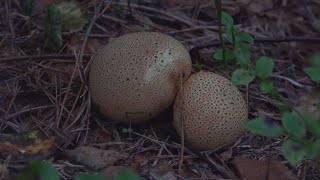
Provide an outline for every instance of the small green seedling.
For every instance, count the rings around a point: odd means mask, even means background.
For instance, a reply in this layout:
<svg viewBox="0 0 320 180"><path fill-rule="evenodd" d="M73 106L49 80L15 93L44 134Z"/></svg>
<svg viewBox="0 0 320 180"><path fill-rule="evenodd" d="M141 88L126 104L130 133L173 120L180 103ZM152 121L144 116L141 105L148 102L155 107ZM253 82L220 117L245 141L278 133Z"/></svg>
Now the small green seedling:
<svg viewBox="0 0 320 180"><path fill-rule="evenodd" d="M313 66L312 67L304 68L304 72L309 75L309 76L312 80L318 82L319 84L320 80L320 53L317 53L319 54L315 54L311 59L311 62Z"/></svg>
<svg viewBox="0 0 320 180"><path fill-rule="evenodd" d="M61 180L60 176L58 172L51 164L46 161L32 161L26 168L26 169L17 176L17 180L33 180L37 179L42 180ZM118 180L142 180L142 179L139 175L132 171L128 169L124 169L119 172L115 179ZM79 175L74 178L77 180L108 180L108 177L106 177L98 173L88 173L80 175Z"/></svg>
<svg viewBox="0 0 320 180"><path fill-rule="evenodd" d="M17 180L32 180L36 179L45 180L59 180L59 174L57 170L50 164L46 161L33 161L35 162L31 162L26 168L25 171L20 174L17 176Z"/></svg>
<svg viewBox="0 0 320 180"><path fill-rule="evenodd" d="M133 131L133 129L131 128L123 128L122 131L124 133L132 133Z"/></svg>
<svg viewBox="0 0 320 180"><path fill-rule="evenodd" d="M282 114L281 123L277 124L270 120L267 120L263 117L256 117L247 122L245 129L258 135L274 138L280 138L285 135L289 138L282 143L282 150L284 157L288 160L291 165L295 166L306 158L313 159L320 159L320 119L317 119L311 115L301 113L292 106L287 98L283 97L276 89L271 78L274 67L274 60L265 56L260 57L256 62L254 68L250 59L251 56L250 47L254 42L253 37L247 33L242 31L238 31L234 26L234 22L232 18L228 13L221 11L221 3L216 0L217 9L217 13L221 12L221 16L217 16L221 20L217 20L227 28L226 34L227 40L231 43L232 47L228 48L224 46L223 39L220 38L222 46L222 49L218 49L214 54L213 58L220 61L235 61L236 65L232 75L232 82L236 85L247 85L254 80L258 81L261 91L270 95L276 99L278 103L278 107ZM314 81L318 83L320 82L320 54L316 54L311 59L312 66L304 69L304 72ZM320 100L316 105L318 110L320 111ZM222 34L222 28L219 28L220 34Z"/></svg>

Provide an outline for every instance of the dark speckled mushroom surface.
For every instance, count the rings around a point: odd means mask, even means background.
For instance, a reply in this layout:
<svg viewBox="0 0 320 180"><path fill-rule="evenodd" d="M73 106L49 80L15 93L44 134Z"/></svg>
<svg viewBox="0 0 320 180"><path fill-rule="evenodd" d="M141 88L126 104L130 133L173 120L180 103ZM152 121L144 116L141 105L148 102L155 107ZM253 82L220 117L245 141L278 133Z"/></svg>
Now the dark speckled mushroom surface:
<svg viewBox="0 0 320 180"><path fill-rule="evenodd" d="M184 133L186 141L196 149L205 150L215 149L220 146L233 143L244 133L244 126L248 118L248 112L246 103L240 91L227 78L211 72L203 72L201 71L190 76L188 80L184 84L182 89L183 93L179 92L175 101L174 108L174 125L178 132L181 133L181 119L183 116L184 124Z"/></svg>
<svg viewBox="0 0 320 180"><path fill-rule="evenodd" d="M177 40L167 35L154 32L140 32L127 34L114 39L110 43L99 49L93 57L89 75L89 85L92 101L98 106L100 111L109 118L119 121L136 123L145 122L153 118L158 115L172 104L179 89L181 80L180 75L184 74L183 82L190 76L192 66L190 56L185 47Z"/></svg>

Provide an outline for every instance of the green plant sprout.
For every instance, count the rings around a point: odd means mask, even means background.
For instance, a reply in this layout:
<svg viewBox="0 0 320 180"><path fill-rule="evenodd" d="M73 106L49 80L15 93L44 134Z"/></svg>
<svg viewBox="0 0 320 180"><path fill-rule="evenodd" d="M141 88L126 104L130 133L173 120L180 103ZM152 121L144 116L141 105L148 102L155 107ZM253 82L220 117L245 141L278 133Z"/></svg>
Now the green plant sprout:
<svg viewBox="0 0 320 180"><path fill-rule="evenodd" d="M50 4L46 10L45 13L44 24L45 30L44 28L45 36L45 46L47 46L50 48L62 47L62 34L61 17L56 4Z"/></svg>
<svg viewBox="0 0 320 180"><path fill-rule="evenodd" d="M312 67L304 68L304 72L309 75L312 80L318 82L316 83L320 83L320 53L318 53L314 55L311 59L311 64L313 65Z"/></svg>
<svg viewBox="0 0 320 180"><path fill-rule="evenodd" d="M305 158L314 159L320 159L320 120L312 116L312 115L301 112L292 106L288 99L282 96L276 89L273 84L271 77L274 67L274 63L273 59L265 56L259 57L254 66L251 65L250 58L250 47L254 42L253 36L245 32L237 30L234 26L233 19L228 13L221 11L221 7L222 6L217 6L218 12L220 8L221 13L220 20L225 27L226 25L226 38L231 44L231 48L223 47L215 52L213 58L217 60L236 60L236 67L232 74L232 82L236 85L247 85L255 79L259 82L260 89L262 92L270 95L277 100L279 109L282 115L281 120L281 125L265 119L264 117L257 117L247 122L245 129L258 135L275 138L283 135L288 137L282 144L282 151L284 156L291 165L295 166ZM305 68L304 71L314 81L318 83L320 82L320 54L316 54L311 59L312 67ZM320 111L320 99L316 106ZM221 28L219 28L220 33L222 34Z"/></svg>
<svg viewBox="0 0 320 180"><path fill-rule="evenodd" d="M50 164L46 161L33 161L26 167L25 171L21 173L17 176L17 180L33 180L38 178L38 179L42 180L46 179L47 180L59 180L59 174L57 170Z"/></svg>
<svg viewBox="0 0 320 180"><path fill-rule="evenodd" d="M253 81L255 76L253 67L251 66L250 59L250 46L255 42L252 36L246 32L237 30L234 26L234 22L232 17L226 12L222 11L221 20L222 24L226 26L227 30L226 37L229 43L233 46L230 48L224 46L216 51L214 55L214 59L221 60L225 59L224 61L236 60L237 65L237 69L233 72L232 77L232 82L236 85L246 85L252 81ZM225 56L223 56L223 52L225 52Z"/></svg>
<svg viewBox="0 0 320 180"><path fill-rule="evenodd" d="M43 180L61 180L60 176L58 172L51 164L46 161L33 161L28 165L24 171L17 175L17 180L32 180L36 179ZM124 169L119 172L115 179L118 180L142 180L142 178L138 175L132 171L128 169ZM77 180L108 180L108 177L106 177L98 173L88 173L80 175L79 175L74 178Z"/></svg>

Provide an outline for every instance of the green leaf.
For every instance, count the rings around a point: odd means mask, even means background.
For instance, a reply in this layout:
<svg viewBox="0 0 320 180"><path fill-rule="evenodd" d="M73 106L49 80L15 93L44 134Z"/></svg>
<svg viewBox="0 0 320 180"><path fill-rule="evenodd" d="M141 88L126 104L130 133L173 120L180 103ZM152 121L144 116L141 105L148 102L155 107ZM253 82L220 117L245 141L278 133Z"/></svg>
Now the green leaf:
<svg viewBox="0 0 320 180"><path fill-rule="evenodd" d="M213 57L215 58L213 59L219 60L223 60L223 53L222 49L217 49L219 50L215 50L217 51L215 52Z"/></svg>
<svg viewBox="0 0 320 180"><path fill-rule="evenodd" d="M264 56L259 58L256 64L256 75L261 78L266 78L271 76L273 71L274 65L274 63L272 59L268 57L264 57Z"/></svg>
<svg viewBox="0 0 320 180"><path fill-rule="evenodd" d="M93 175L81 175L76 177L76 180L106 180L106 177L99 174L95 174Z"/></svg>
<svg viewBox="0 0 320 180"><path fill-rule="evenodd" d="M234 71L232 75L232 80L233 84L238 85L246 85L253 81L255 77L255 76L248 71L243 69L238 69Z"/></svg>
<svg viewBox="0 0 320 180"><path fill-rule="evenodd" d="M269 80L263 79L260 83L260 89L263 90L261 91L265 93L269 93L271 94L275 93L275 89L273 85L273 82Z"/></svg>
<svg viewBox="0 0 320 180"><path fill-rule="evenodd" d="M242 65L247 65L249 64L250 56L250 48L248 44L241 42L239 44L238 42L236 49L237 49L236 56L237 61Z"/></svg>
<svg viewBox="0 0 320 180"><path fill-rule="evenodd" d="M221 20L222 24L228 27L232 27L234 24L233 19L231 15L224 11L221 11Z"/></svg>
<svg viewBox="0 0 320 180"><path fill-rule="evenodd" d="M198 62L197 61L194 65L195 68L199 70L201 70L205 65Z"/></svg>
<svg viewBox="0 0 320 180"><path fill-rule="evenodd" d="M306 146L306 157L313 159L320 158L320 139L319 139L315 141L310 143Z"/></svg>
<svg viewBox="0 0 320 180"><path fill-rule="evenodd" d="M124 133L132 133L133 131L133 129L131 128L123 128L122 131Z"/></svg>
<svg viewBox="0 0 320 180"><path fill-rule="evenodd" d="M309 76L313 81L320 82L320 67L311 67L307 68L304 68L304 72L308 74Z"/></svg>
<svg viewBox="0 0 320 180"><path fill-rule="evenodd" d="M300 162L302 161L306 153L301 145L291 140L285 140L287 141L283 142L282 147L283 154L287 160L288 160L291 165L295 166Z"/></svg>
<svg viewBox="0 0 320 180"><path fill-rule="evenodd" d="M132 171L128 169L124 169L120 171L118 177L117 175L116 180L142 180L142 178L138 175Z"/></svg>
<svg viewBox="0 0 320 180"><path fill-rule="evenodd" d="M269 137L278 137L282 135L283 129L279 126L274 123L266 121L263 117L259 117L252 119L246 123L245 128L247 130L258 135Z"/></svg>
<svg viewBox="0 0 320 180"><path fill-rule="evenodd" d="M52 180L60 180L58 171L52 166L52 165L45 161L34 161L29 164L25 170L25 171L18 175L17 179L20 180L32 180L37 178L41 179Z"/></svg>
<svg viewBox="0 0 320 180"><path fill-rule="evenodd" d="M227 28L226 36L227 40L231 43L233 43L233 40L234 32L237 30L233 28L235 27L229 27L231 28Z"/></svg>
<svg viewBox="0 0 320 180"><path fill-rule="evenodd" d="M304 118L306 125L307 129L318 139L320 139L320 122L317 118L312 116L313 115L308 115L304 114Z"/></svg>
<svg viewBox="0 0 320 180"><path fill-rule="evenodd" d="M311 58L311 62L314 66L319 67L320 67L320 53L318 53L314 54Z"/></svg>
<svg viewBox="0 0 320 180"><path fill-rule="evenodd" d="M230 60L235 58L234 52L230 49L228 48L226 48L225 55L226 60ZM214 55L214 59L219 60L223 60L222 53L222 49L218 49L215 53Z"/></svg>
<svg viewBox="0 0 320 180"><path fill-rule="evenodd" d="M260 81L259 85L262 92L267 93L272 93L274 91L274 87L273 82L268 79L264 79Z"/></svg>
<svg viewBox="0 0 320 180"><path fill-rule="evenodd" d="M246 42L250 44L253 44L254 42L254 38L249 34L243 31L238 31L234 33L235 35L236 42L242 41Z"/></svg>
<svg viewBox="0 0 320 180"><path fill-rule="evenodd" d="M306 133L306 128L304 122L300 119L298 115L291 113L283 113L282 118L282 123L285 129L286 129L290 136L292 136L298 138L303 138Z"/></svg>
<svg viewBox="0 0 320 180"><path fill-rule="evenodd" d="M54 4L50 4L48 8L47 7L45 22L45 36L46 42L50 48L59 48L61 45L62 47L62 36L61 27L62 29L61 23L61 19L60 14L56 5Z"/></svg>

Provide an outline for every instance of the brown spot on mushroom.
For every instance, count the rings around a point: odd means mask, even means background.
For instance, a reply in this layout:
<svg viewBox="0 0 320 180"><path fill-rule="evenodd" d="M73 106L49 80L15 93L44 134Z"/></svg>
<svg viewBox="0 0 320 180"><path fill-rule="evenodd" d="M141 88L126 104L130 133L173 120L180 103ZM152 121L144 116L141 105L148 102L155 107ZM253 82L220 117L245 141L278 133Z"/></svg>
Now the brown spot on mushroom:
<svg viewBox="0 0 320 180"><path fill-rule="evenodd" d="M246 103L239 90L226 78L217 74L209 72L199 72L190 76L188 80L184 83L183 88L178 94L175 100L174 107L174 126L180 134L181 132L181 117L184 121L184 133L186 141L195 148L202 150L207 150L216 148L222 145L233 143L244 133L244 126L248 117L248 112Z"/></svg>
<svg viewBox="0 0 320 180"><path fill-rule="evenodd" d="M191 61L189 53L182 44L173 38L164 34L152 32L138 32L124 35L114 39L109 43L103 47L93 56L89 76L89 86L93 102L97 104L103 114L115 120L122 121L130 121L133 123L144 122L156 116L170 106L173 102L179 87L180 81L179 74L185 73L184 81L191 75ZM129 113L127 118L125 113Z"/></svg>

